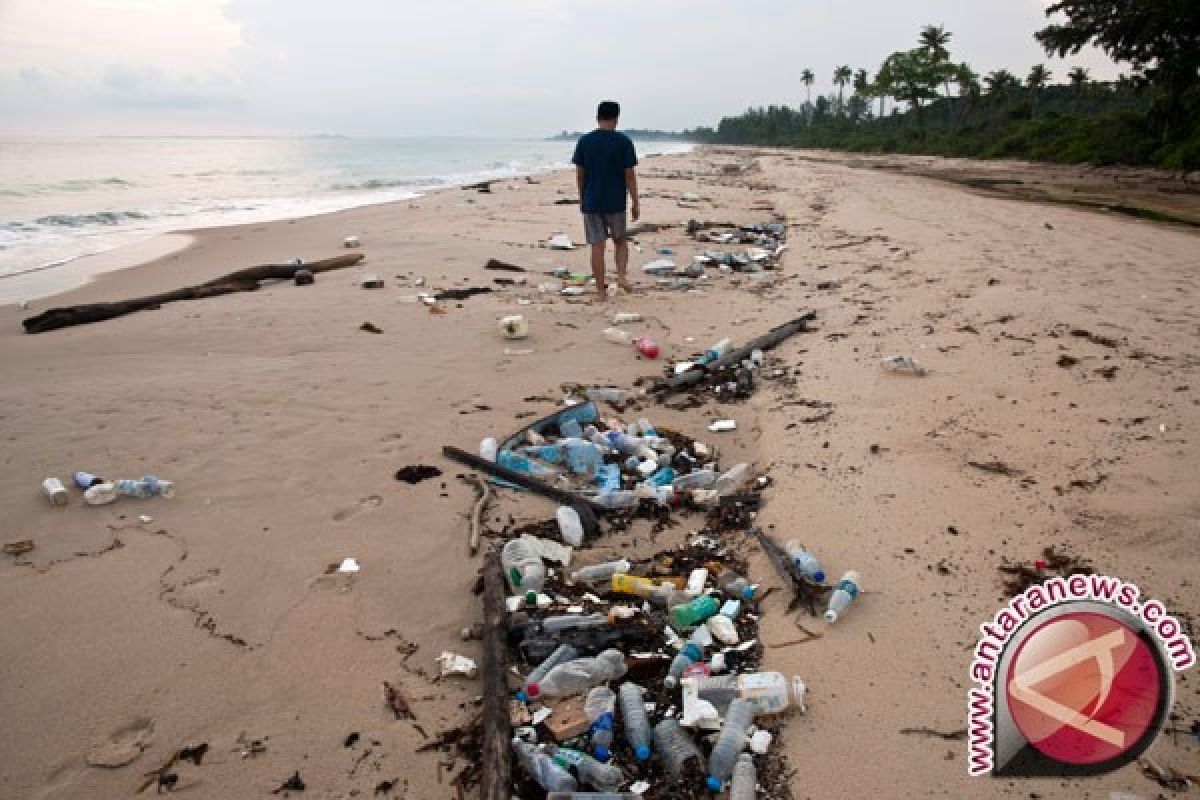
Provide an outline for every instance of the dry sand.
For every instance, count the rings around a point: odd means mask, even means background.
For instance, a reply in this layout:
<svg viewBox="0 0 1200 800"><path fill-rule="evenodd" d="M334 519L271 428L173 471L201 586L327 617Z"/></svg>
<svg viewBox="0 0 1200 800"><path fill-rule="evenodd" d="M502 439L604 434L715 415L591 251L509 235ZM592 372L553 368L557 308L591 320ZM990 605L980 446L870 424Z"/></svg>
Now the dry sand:
<svg viewBox="0 0 1200 800"><path fill-rule="evenodd" d="M313 798L368 796L382 779L400 779L395 797L455 797L412 723L392 720L381 701L383 680L403 687L430 735L466 720L479 683L431 682L441 650L480 655L458 632L480 618L463 519L473 496L439 450L516 430L519 414L548 414L564 382L626 385L660 368L600 339L612 310L641 311L668 356L682 356L720 335L745 340L809 307L824 312L820 332L792 338L769 358L791 378L767 382L748 404L647 412L656 421L720 443L726 459L751 458L777 481L760 519L779 540L800 536L834 573L858 568L867 590L853 611L819 641L767 650L770 667L802 675L812 688L809 714L792 719L780 741L795 767L796 797L1106 797L1114 789L1152 798L1161 790L1131 767L1097 780L1017 782L967 778L964 743L901 733L901 728L961 729L975 629L999 607L1001 560L1031 560L1053 543L1133 582L1191 620L1200 610L1195 430L1200 426L1200 318L1196 310L1200 241L1191 229L985 196L929 179L802 160L798 155L707 150L643 163L644 219L767 221L752 205L768 201L789 218L791 248L776 279L716 279L703 295L647 289L602 307L538 295L532 284L449 304L443 316L403 301L420 275L434 288L493 285L481 265L492 256L542 272L562 263L584 271L586 253L542 250L537 243L558 229L581 236L577 207L553 203L574 191L569 173L497 184L492 195L455 191L308 219L195 232L194 245L147 265L111 274L32 309L163 291L257 263L338 255L343 235L358 234L385 290L359 290L354 269L319 275L315 287L274 286L41 335L23 336L15 308L0 311L0 435L4 436L0 540L33 539L36 550L0 564L0 708L0 797L128 798L179 746L210 743L204 764L179 769L187 798L264 797L299 769ZM127 478L151 471L178 482L178 496L96 507L49 508L37 483L78 469ZM506 493L490 514L491 527L553 514L548 501ZM1200 744L1184 735L1160 739L1151 754L1183 772L1200 773ZM530 355L507 355L495 320L518 311L531 319ZM642 237L634 271L664 244L689 257L695 247L676 229ZM1193 671L1178 682L1180 728L1200 714L1200 677ZM776 592L762 634L769 645L797 638ZM908 352L932 370L924 379L882 372L880 356ZM444 476L413 486L393 480L395 469L418 462L442 467ZM125 768L87 766L115 738L118 752L143 753ZM967 461L1005 461L1022 473L1008 478L967 467ZM702 425L725 415L738 419L737 433L707 434ZM363 565L354 577L324 574L346 555ZM633 533L613 540L604 553L646 549ZM266 753L243 759L237 738L264 740ZM756 578L778 584L765 559L755 555ZM695 211L676 207L683 191L705 198ZM1114 339L1114 348L1069 333L1074 328ZM383 335L359 332L371 320Z"/></svg>

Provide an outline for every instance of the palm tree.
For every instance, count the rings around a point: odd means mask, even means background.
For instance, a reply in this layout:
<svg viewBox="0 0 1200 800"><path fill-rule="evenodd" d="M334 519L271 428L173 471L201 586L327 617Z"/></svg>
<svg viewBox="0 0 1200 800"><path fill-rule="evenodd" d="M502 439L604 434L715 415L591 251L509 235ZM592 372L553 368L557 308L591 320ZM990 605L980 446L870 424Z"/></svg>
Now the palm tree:
<svg viewBox="0 0 1200 800"><path fill-rule="evenodd" d="M981 95L981 87L979 75L965 62L953 66L954 80L959 88L959 95L966 98L968 107L974 107Z"/></svg>
<svg viewBox="0 0 1200 800"><path fill-rule="evenodd" d="M871 95L872 86L869 74L866 69L860 69L855 72L853 79L853 87L855 94L862 98L866 106L867 112L866 116L869 117L869 99Z"/></svg>
<svg viewBox="0 0 1200 800"><path fill-rule="evenodd" d="M949 60L949 52L946 46L949 42L953 34L945 30L943 25L926 25L921 31L919 38L919 46L926 50L934 67L940 67ZM948 72L945 82L946 94L950 96L950 77Z"/></svg>
<svg viewBox="0 0 1200 800"><path fill-rule="evenodd" d="M1047 85L1052 77L1052 73L1046 68L1044 64L1037 64L1032 67L1026 80L1027 86L1032 90L1033 96L1033 107L1036 109L1040 97L1041 89Z"/></svg>
<svg viewBox="0 0 1200 800"><path fill-rule="evenodd" d="M1072 69L1068 74L1068 78L1076 96L1076 111L1078 111L1083 97L1086 91L1090 77L1089 70L1083 67L1077 66Z"/></svg>
<svg viewBox="0 0 1200 800"><path fill-rule="evenodd" d="M987 88L987 94L991 97L1006 98L1010 91L1020 86L1020 80L1006 69L1000 69L990 73L982 79Z"/></svg>
<svg viewBox="0 0 1200 800"><path fill-rule="evenodd" d="M815 80L815 75L811 69L805 68L801 74L801 80L806 88L806 101L807 105L811 105L811 87Z"/></svg>
<svg viewBox="0 0 1200 800"><path fill-rule="evenodd" d="M838 98L838 104L839 112L843 107L843 90L845 85L851 81L853 72L849 66L840 66L834 70L833 82L839 87Z"/></svg>

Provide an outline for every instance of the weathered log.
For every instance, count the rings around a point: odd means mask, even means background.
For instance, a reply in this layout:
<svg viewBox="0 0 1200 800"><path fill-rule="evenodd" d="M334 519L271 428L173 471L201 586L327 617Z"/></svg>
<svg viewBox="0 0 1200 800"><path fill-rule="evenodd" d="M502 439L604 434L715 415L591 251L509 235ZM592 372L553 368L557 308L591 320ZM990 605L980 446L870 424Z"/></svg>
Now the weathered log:
<svg viewBox="0 0 1200 800"><path fill-rule="evenodd" d="M492 548L485 558L483 568L483 601L484 631L482 644L483 692L483 737L480 760L481 766L480 800L509 800L511 796L511 730L508 707L510 694L507 682L508 658L506 635L506 593L499 548Z"/></svg>
<svg viewBox="0 0 1200 800"><path fill-rule="evenodd" d="M516 272L526 272L525 268L520 266L490 258L484 266L484 270L494 270Z"/></svg>
<svg viewBox="0 0 1200 800"><path fill-rule="evenodd" d="M50 309L38 315L25 319L22 323L26 333L40 333L67 327L106 320L143 310L158 308L167 303L183 300L200 299L243 291L253 291L261 288L261 281L278 280L292 280L297 269L305 269L314 273L349 267L358 263L366 256L360 253L340 256L315 262L299 264L268 264L242 269L194 286L186 287L154 295L121 301L97 303Z"/></svg>
<svg viewBox="0 0 1200 800"><path fill-rule="evenodd" d="M474 556L478 552L482 531L482 517L491 494L490 486L474 474L462 476L463 480L473 486L477 492L477 499L469 519L469 538L468 543L470 555Z"/></svg>

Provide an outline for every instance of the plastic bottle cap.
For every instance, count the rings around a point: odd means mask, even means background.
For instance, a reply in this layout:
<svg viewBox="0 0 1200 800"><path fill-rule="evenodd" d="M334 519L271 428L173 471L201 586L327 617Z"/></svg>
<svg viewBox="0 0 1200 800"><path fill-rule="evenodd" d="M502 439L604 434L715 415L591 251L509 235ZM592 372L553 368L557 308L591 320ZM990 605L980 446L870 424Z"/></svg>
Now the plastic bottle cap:
<svg viewBox="0 0 1200 800"><path fill-rule="evenodd" d="M751 600L754 598L756 586L749 586L742 590L742 598L746 600Z"/></svg>
<svg viewBox="0 0 1200 800"><path fill-rule="evenodd" d="M611 753L609 749L601 744L594 747L594 754L597 760L604 762L607 762L611 757Z"/></svg>
<svg viewBox="0 0 1200 800"><path fill-rule="evenodd" d="M536 698L540 693L540 689L536 683L530 683L523 694L526 694L527 698Z"/></svg>
<svg viewBox="0 0 1200 800"><path fill-rule="evenodd" d="M530 590L525 593L525 601L526 605L531 606L537 606L538 594L535 590Z"/></svg>
<svg viewBox="0 0 1200 800"><path fill-rule="evenodd" d="M636 756L639 761L645 761L649 760L651 753L650 748L646 745L641 745L636 748L635 753Z"/></svg>
<svg viewBox="0 0 1200 800"><path fill-rule="evenodd" d="M525 691L518 691L515 696L518 701L523 703L528 702L529 698Z"/></svg>
<svg viewBox="0 0 1200 800"><path fill-rule="evenodd" d="M827 622L832 623L836 622L838 617L837 612L831 609L825 612L824 617Z"/></svg>
<svg viewBox="0 0 1200 800"><path fill-rule="evenodd" d="M824 583L826 578L825 573L821 570L817 570L813 575L813 580L817 583Z"/></svg>
<svg viewBox="0 0 1200 800"><path fill-rule="evenodd" d="M716 777L709 775L706 780L706 784L709 789L714 792L719 792L723 786L723 782L719 780Z"/></svg>

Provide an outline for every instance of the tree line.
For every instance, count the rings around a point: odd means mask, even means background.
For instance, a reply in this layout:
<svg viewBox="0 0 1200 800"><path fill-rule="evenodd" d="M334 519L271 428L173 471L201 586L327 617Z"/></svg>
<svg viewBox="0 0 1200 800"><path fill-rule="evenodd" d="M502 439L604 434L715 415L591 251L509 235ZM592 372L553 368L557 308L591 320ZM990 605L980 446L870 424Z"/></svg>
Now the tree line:
<svg viewBox="0 0 1200 800"><path fill-rule="evenodd" d="M949 46L954 35L938 24L923 27L914 48L891 53L871 75L866 69L838 66L832 75L835 92L812 99L813 71L805 68L798 76L806 97L795 109L784 104L750 109L738 116L723 118L715 128L699 128L685 133L702 142L827 148L866 152L900 152L976 157L1013 157L1072 163L1153 165L1173 169L1200 170L1200 3L1193 0L1155 0L1154 4L1121 0L1061 0L1046 8L1048 17L1061 13L1066 20L1043 28L1034 35L1048 55L1066 57L1094 44L1131 69L1115 81L1093 81L1087 69L1077 66L1061 75L1038 63L1024 77L1002 68L980 75L967 63L953 60Z"/></svg>

